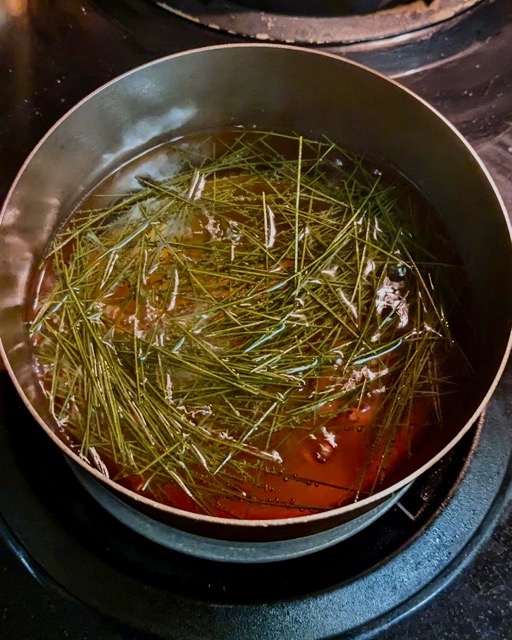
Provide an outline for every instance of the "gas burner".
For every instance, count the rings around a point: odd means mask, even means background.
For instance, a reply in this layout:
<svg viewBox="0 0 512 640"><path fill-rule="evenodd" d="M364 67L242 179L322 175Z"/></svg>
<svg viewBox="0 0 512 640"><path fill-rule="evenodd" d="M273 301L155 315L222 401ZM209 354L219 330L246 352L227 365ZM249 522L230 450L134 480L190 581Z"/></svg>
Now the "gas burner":
<svg viewBox="0 0 512 640"><path fill-rule="evenodd" d="M438 24L465 12L483 0L352 0L342 3L331 0L276 0L153 0L156 4L181 17L215 30L258 40L308 45L345 44L364 42L399 36Z"/></svg>
<svg viewBox="0 0 512 640"><path fill-rule="evenodd" d="M22 562L42 581L53 583L92 609L134 630L165 640L195 640L209 630L209 638L256 640L339 637L370 638L431 597L461 570L492 531L506 501L512 442L506 417L510 406L511 376L506 376L491 402L486 416L441 462L417 480L396 505L364 529L326 549L278 562L230 563L198 558L166 548L112 517L82 486L61 454L32 419L4 374L0 379L0 467L3 475L0 484L0 530Z"/></svg>
<svg viewBox="0 0 512 640"><path fill-rule="evenodd" d="M170 51L192 46L198 41L202 44L211 44L260 39L299 43L305 46L328 51L349 58L393 77L402 77L465 55L471 55L479 45L494 37L510 21L510 0L417 0L390 4L384 0L373 0L373 5L379 4L382 8L367 14L349 15L343 13L310 15L303 9L295 9L294 16L280 7L285 6L306 6L304 1L286 0L287 5L281 5L278 0L149 0L120 0L115 3L104 0L91 0L100 12L119 23L146 50L163 54ZM250 7L277 4L281 9L259 11ZM306 3L309 7L322 4L311 0ZM332 0L332 4L347 6L348 3ZM178 23L179 30L172 29ZM348 5L355 6L356 0Z"/></svg>

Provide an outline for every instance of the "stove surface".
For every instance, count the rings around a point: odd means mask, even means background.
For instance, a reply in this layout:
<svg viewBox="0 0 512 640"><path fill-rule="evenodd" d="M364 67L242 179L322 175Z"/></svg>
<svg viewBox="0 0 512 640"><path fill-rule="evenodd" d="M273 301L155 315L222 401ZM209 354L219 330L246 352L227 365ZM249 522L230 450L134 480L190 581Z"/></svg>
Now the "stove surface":
<svg viewBox="0 0 512 640"><path fill-rule="evenodd" d="M146 0L92 0L71 3L64 0L10 0L0 4L0 76L4 92L0 104L0 198L3 198L27 154L48 128L74 104L103 83L139 64L188 48L241 40L177 17ZM512 212L512 6L509 0L482 1L461 15L436 26L379 42L332 43L326 48L389 73L437 107L470 140L490 170L507 205ZM501 640L512 636L512 570L510 552L512 547L511 476L512 433L510 429L512 372L508 369L488 412L498 418L500 429L484 428L496 441L502 453L501 464L485 467L476 487L496 487L485 507L477 495L472 518L460 518L460 550L439 568L425 556L430 571L428 583L408 596L405 606L394 605L393 596L404 588L413 565L400 574L383 573L390 608L373 628L344 632L343 638L379 637L387 640L443 638ZM77 640L137 640L147 636L108 618L115 613L114 599L110 604L99 563L116 564L115 538L102 539L87 563L75 543L79 534L70 523L55 537L48 537L47 519L57 512L59 501L36 500L26 509L23 474L17 485L14 472L8 475L4 466L0 471L0 494L11 507L2 511L0 554L0 636L6 640L30 637L47 640L71 637ZM284 598L276 592L259 598L266 614L253 617L255 638L286 638L290 640L335 637L335 620L343 618L343 601L331 599L340 577L332 563L333 555L315 556L294 568L295 578L277 574L277 584L292 584ZM181 586L180 613L168 622L168 637L153 627L153 637L191 638L203 619L205 638L248 640L237 625L252 614L247 602L256 599L247 584L242 591L248 596L243 604L222 591L255 579L254 572L234 579L229 572L215 583L211 606L199 607L196 593ZM3 373L0 398L10 406L0 412L0 432L3 443L10 432L26 438L16 411L16 399ZM107 579L125 581L120 590L136 617L150 614L149 586L133 587L132 577L117 573ZM49 564L43 568L17 534L21 519L33 550L43 547L66 573L55 590ZM431 548L444 543L435 526L444 517L458 518L456 493L426 531ZM74 510L75 522L90 528L89 512L69 498L67 508ZM222 625L227 609L239 607L240 620L231 617L232 635ZM305 592L302 570L314 576L314 597ZM157 563L145 577L148 585L163 579ZM366 586L367 607L378 601L371 579ZM81 603L93 604L92 592L107 594L93 610ZM320 620L315 631L303 626L314 612ZM140 573L138 548L134 545L131 570ZM300 600L308 599L307 607L293 608ZM81 602L69 596L69 591L79 593ZM426 541L423 533L413 543Z"/></svg>

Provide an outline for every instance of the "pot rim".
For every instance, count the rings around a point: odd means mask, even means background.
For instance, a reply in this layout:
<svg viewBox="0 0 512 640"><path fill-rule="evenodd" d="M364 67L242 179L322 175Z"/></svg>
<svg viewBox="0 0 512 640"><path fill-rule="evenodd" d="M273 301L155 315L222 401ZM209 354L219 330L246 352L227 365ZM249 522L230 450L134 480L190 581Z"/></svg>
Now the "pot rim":
<svg viewBox="0 0 512 640"><path fill-rule="evenodd" d="M0 335L0 355L7 371L19 395L35 420L45 431L66 456L116 493L154 511L208 524L229 526L249 530L259 528L295 526L335 518L372 505L396 492L411 483L445 456L465 435L484 411L494 392L503 373L512 350L512 323L511 319L508 340L500 364L486 393L471 416L452 439L433 457L409 475L383 490L361 500L336 508L309 515L286 518L255 520L219 517L194 513L166 505L136 493L106 477L70 449L40 416L25 393L12 368ZM299 52L303 55L324 56L358 68L391 84L421 104L437 117L465 148L482 173L492 191L506 223L512 246L512 225L502 197L489 171L473 147L448 119L427 101L394 79L362 64L332 53L308 49L295 45L267 43L231 43L195 48L161 57L133 68L105 83L87 95L59 118L34 147L19 170L5 198L0 214L1 227L8 203L27 167L44 143L65 120L92 98L119 81L165 61L210 51L232 49L281 49Z"/></svg>

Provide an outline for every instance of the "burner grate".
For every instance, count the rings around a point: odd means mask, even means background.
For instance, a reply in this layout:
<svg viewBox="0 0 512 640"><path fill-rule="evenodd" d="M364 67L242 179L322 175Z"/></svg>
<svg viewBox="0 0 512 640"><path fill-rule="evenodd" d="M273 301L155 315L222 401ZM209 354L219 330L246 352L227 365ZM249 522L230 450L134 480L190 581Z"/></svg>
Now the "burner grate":
<svg viewBox="0 0 512 640"><path fill-rule="evenodd" d="M343 4L343 9L335 7L341 3L331 0L302 0L298 2L290 0L159 0L152 0L159 6L181 17L217 31L258 40L308 45L347 44L377 40L401 35L438 24L461 14L483 0L351 0Z"/></svg>

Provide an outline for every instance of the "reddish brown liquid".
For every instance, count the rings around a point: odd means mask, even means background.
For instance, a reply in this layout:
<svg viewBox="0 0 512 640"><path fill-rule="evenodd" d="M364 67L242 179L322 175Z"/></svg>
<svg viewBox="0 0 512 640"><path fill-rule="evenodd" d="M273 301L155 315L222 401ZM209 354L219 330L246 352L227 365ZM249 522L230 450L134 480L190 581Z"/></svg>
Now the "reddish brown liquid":
<svg viewBox="0 0 512 640"><path fill-rule="evenodd" d="M204 503L200 504L171 478L148 481L149 475L141 475L128 467L121 467L106 450L100 454L113 479L136 492L179 509L221 517L252 519L288 518L331 509L362 499L387 486L389 477L395 477L397 471L409 461L426 430L438 432L433 415L433 399L416 400L407 422L397 424L387 430L379 429L381 404L379 395L366 397L364 402L347 408L341 401L331 403L315 413L315 420L305 420L292 430L277 430L269 443L260 442L261 448L280 452L281 462L277 465L262 463L253 470L250 481L233 473L231 487L217 494L210 492L211 480L199 466L193 470L199 484L204 486ZM143 156L127 166L99 186L83 205L84 209L116 200L115 194L133 189L135 176L149 172L155 179L175 170L176 157L164 146ZM155 317L132 301L123 305L132 294L127 284L120 284L110 301L111 309L104 314L114 318L118 331L130 331L130 318L137 315L141 331L150 331ZM418 192L391 170L387 169L390 181L404 185L404 199L415 199L415 205L422 215L436 215ZM37 300L44 299L54 286L52 263L48 262L39 282ZM177 296L174 307L175 316L189 311L185 298ZM199 260L202 254L201 240L196 247L188 250L188 259ZM149 286L160 286L164 280L158 272L149 281ZM226 285L216 285L215 294L220 299L226 295ZM38 372L48 394L51 388L45 375ZM292 267L290 259L281 264L284 271ZM36 333L34 344L37 350L39 337ZM197 144L194 138L182 144ZM118 310L122 305L125 311L119 316Z"/></svg>

